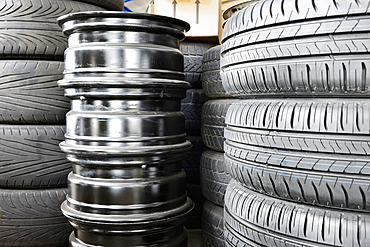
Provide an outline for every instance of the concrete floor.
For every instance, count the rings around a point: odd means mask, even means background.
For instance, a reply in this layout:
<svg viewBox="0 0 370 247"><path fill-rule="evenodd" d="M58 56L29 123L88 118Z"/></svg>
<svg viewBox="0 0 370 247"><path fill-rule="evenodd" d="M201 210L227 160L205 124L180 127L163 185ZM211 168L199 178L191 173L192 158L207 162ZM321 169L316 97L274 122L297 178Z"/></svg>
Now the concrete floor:
<svg viewBox="0 0 370 247"><path fill-rule="evenodd" d="M198 231L198 229L196 230L188 230L188 247L204 247L203 242L202 233L200 229Z"/></svg>

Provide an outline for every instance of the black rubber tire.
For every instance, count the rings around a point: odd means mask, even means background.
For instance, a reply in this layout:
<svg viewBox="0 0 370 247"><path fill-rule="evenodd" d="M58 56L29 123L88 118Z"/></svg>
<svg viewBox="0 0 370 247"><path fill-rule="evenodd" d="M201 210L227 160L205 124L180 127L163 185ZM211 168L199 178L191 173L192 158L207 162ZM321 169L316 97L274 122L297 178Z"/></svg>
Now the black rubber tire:
<svg viewBox="0 0 370 247"><path fill-rule="evenodd" d="M201 137L199 136L187 136L187 140L191 142L193 146L187 153L187 154L186 158L182 160L182 167L186 174L186 179L187 183L190 183L199 184L200 178L200 165L202 153L207 149L205 145L204 145Z"/></svg>
<svg viewBox="0 0 370 247"><path fill-rule="evenodd" d="M63 96L65 91L58 87L57 83L63 76L64 63L55 61L7 60L0 60L0 66L1 70L0 75L0 122L5 123L42 123L65 124L65 116L70 107L69 99Z"/></svg>
<svg viewBox="0 0 370 247"><path fill-rule="evenodd" d="M230 106L235 100L229 99L221 99L217 100L210 100L206 102L203 106L201 116L201 134L205 145L213 150L223 152L224 132L225 123L225 119L227 111Z"/></svg>
<svg viewBox="0 0 370 247"><path fill-rule="evenodd" d="M186 186L187 191L188 195L194 203L195 205L194 209L191 211L185 224L186 229L200 229L202 224L202 210L205 199L201 192L200 185L198 184L187 183Z"/></svg>
<svg viewBox="0 0 370 247"><path fill-rule="evenodd" d="M103 9L94 5L70 0L3 0L0 4L0 58L37 58L64 61L64 52L67 46L67 38L63 35L62 30L58 25L56 19L63 15L74 12L101 10Z"/></svg>
<svg viewBox="0 0 370 247"><path fill-rule="evenodd" d="M225 247L224 232L224 216L223 218L224 211L223 207L214 204L206 200L203 206L202 219L202 228L203 240L205 247Z"/></svg>
<svg viewBox="0 0 370 247"><path fill-rule="evenodd" d="M224 206L224 197L227 185L231 178L226 169L224 161L224 153L220 152L216 152L211 150L207 150L202 154L200 166L200 183L202 192L206 199L220 206Z"/></svg>
<svg viewBox="0 0 370 247"><path fill-rule="evenodd" d="M370 163L368 158L356 160L355 156L343 157L338 155L308 154L294 152L274 150L244 145L226 141L225 146L225 164L231 176L252 190L275 197L302 203L338 208L344 208L361 211L370 209L370 193L368 190L370 183L369 175L360 172L362 167L367 174L368 167Z"/></svg>
<svg viewBox="0 0 370 247"><path fill-rule="evenodd" d="M0 154L1 158L0 165L0 188L28 188L55 187L66 186L68 173L72 170L72 164L66 159L65 155L60 149L58 144L64 140L65 126L31 125L0 125Z"/></svg>
<svg viewBox="0 0 370 247"><path fill-rule="evenodd" d="M201 80L203 89L207 96L213 98L229 98L230 96L226 94L226 92L223 87L221 78L220 73L220 57L221 45L213 47L206 52L203 57L202 72Z"/></svg>
<svg viewBox="0 0 370 247"><path fill-rule="evenodd" d="M61 203L66 199L67 188L61 188L59 189L27 190L12 190L0 189L0 245L6 247L14 246L19 247L64 247L68 246L68 238L73 229L60 210Z"/></svg>
<svg viewBox="0 0 370 247"><path fill-rule="evenodd" d="M355 212L330 209L294 203L276 199L251 191L241 185L232 179L228 186L225 198L225 238L228 246L264 246L279 247L283 246L292 247L307 247L346 246L350 247L369 246L370 240L367 235L368 228L370 227L370 214L363 212Z"/></svg>
<svg viewBox="0 0 370 247"><path fill-rule="evenodd" d="M207 97L203 90L201 89L191 89L186 91L186 98L181 100L181 111L184 113L185 117L185 130L188 135L200 135L201 125L201 113L203 104L207 101Z"/></svg>
<svg viewBox="0 0 370 247"><path fill-rule="evenodd" d="M267 0L247 7L237 13L227 21L223 35L222 45L221 66L222 70L221 75L225 90L231 95L237 97L264 96L330 96L345 96L368 97L370 93L370 78L369 74L370 62L369 56L370 46L368 1L346 0L324 1L305 1L287 0L283 1Z"/></svg>
<svg viewBox="0 0 370 247"><path fill-rule="evenodd" d="M208 43L186 42L182 42L180 45L180 50L184 55L184 64L185 80L191 84L193 88L198 89L202 88L201 78L202 68L202 62L203 56L206 52L209 49L216 44Z"/></svg>
<svg viewBox="0 0 370 247"><path fill-rule="evenodd" d="M370 99L333 99L310 99L260 100L246 100L238 101L229 108L225 121L228 126L225 132L225 137L230 140L237 137L238 141L242 137L245 144L274 148L315 152L358 155L363 155L370 154L370 148L367 143L369 143L370 125L368 118L370 114Z"/></svg>
<svg viewBox="0 0 370 247"><path fill-rule="evenodd" d="M226 120L228 126L225 130L225 162L230 175L250 189L276 197L303 203L339 208L347 208L353 210L370 210L370 169L369 148L370 140L368 136L370 129L369 121L361 118L370 115L370 100L330 99L302 99L298 100L248 100L235 102L229 109Z"/></svg>
<svg viewBox="0 0 370 247"><path fill-rule="evenodd" d="M95 5L99 6L108 10L112 10L121 11L124 9L124 0L80 0L78 1L85 2Z"/></svg>

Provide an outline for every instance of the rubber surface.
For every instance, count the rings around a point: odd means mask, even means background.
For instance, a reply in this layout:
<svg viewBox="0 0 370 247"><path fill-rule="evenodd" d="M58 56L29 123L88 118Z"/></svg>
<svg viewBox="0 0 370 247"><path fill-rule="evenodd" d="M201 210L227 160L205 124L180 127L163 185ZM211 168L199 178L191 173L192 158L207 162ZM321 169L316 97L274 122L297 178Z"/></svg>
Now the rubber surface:
<svg viewBox="0 0 370 247"><path fill-rule="evenodd" d="M202 80L202 87L207 96L213 98L226 98L230 97L223 88L220 73L220 59L221 45L213 47L206 52L203 57L201 82Z"/></svg>
<svg viewBox="0 0 370 247"><path fill-rule="evenodd" d="M236 102L229 109L226 119L228 126L225 130L225 159L231 175L249 188L261 193L294 201L336 208L348 208L352 210L370 210L369 180L370 170L368 154L369 140L367 134L370 130L368 118L369 114L368 100L332 99L302 99L300 100L249 100Z"/></svg>
<svg viewBox="0 0 370 247"><path fill-rule="evenodd" d="M220 152L216 152L211 150L206 150L208 151L203 152L201 159L200 172L200 179L201 189L204 196L210 201L220 206L224 206L224 197L227 185L231 178L227 171L224 161L224 153Z"/></svg>
<svg viewBox="0 0 370 247"><path fill-rule="evenodd" d="M56 19L61 16L69 13L85 11L105 10L92 4L69 0L5 0L0 2L0 58L32 58L57 60L64 61L64 52L67 46L67 38L62 34L61 29L58 25Z"/></svg>
<svg viewBox="0 0 370 247"><path fill-rule="evenodd" d="M12 246L23 247L48 247L52 246L59 247L64 247L68 246L68 238L72 230L71 226L61 212L60 207L61 203L65 200L67 192L66 188L58 189L26 190L13 190L1 189L0 192L0 246L8 247Z"/></svg>
<svg viewBox="0 0 370 247"><path fill-rule="evenodd" d="M65 155L60 149L58 144L64 140L65 126L53 125L1 125L0 128L0 186L3 188L32 188L66 186L68 173L72 170L72 164L65 159Z"/></svg>
<svg viewBox="0 0 370 247"><path fill-rule="evenodd" d="M205 247L222 247L226 246L224 238L224 216L223 218L224 211L223 207L218 206L206 200L203 207L202 218L202 226L203 240Z"/></svg>
<svg viewBox="0 0 370 247"><path fill-rule="evenodd" d="M338 210L324 208L304 205L280 200L259 194L251 191L241 185L233 179L228 186L225 198L225 236L228 246L264 246L279 247L284 246L289 247L308 246L312 247L337 246L349 246L353 247L366 246L370 244L367 232L370 222L370 213L363 213Z"/></svg>
<svg viewBox="0 0 370 247"><path fill-rule="evenodd" d="M22 60L2 60L0 63L0 98L0 122L5 123L42 123L65 124L65 116L70 106L68 98L64 97L64 90L58 87L57 82L63 78L63 72L64 66L63 62Z"/></svg>
<svg viewBox="0 0 370 247"><path fill-rule="evenodd" d="M201 123L201 113L203 104L207 101L208 98L202 89L191 89L186 91L186 98L181 100L181 110L185 115L185 129L187 134L190 135L200 135Z"/></svg>
<svg viewBox="0 0 370 247"><path fill-rule="evenodd" d="M196 88L198 89L202 88L202 84L200 79L202 71L202 62L203 56L209 48L210 48L216 44L208 43L186 42L182 42L180 45L180 50L184 55L184 64L185 80L191 84L192 88Z"/></svg>
<svg viewBox="0 0 370 247"><path fill-rule="evenodd" d="M82 2L86 2L95 5L99 6L108 10L112 10L121 11L124 9L124 0L79 0Z"/></svg>
<svg viewBox="0 0 370 247"><path fill-rule="evenodd" d="M344 99L330 98L328 99L292 99L276 100L272 99L266 100L244 100L236 101L228 110L225 121L228 126L232 126L252 129L256 129L255 133L258 134L257 129L263 131L267 130L272 131L276 131L280 134L292 132L299 134L304 133L310 134L314 133L334 139L336 137L348 135L355 137L359 141L366 141L366 135L370 133L370 120L368 122L370 110L370 99ZM354 154L357 151L347 150L342 150L333 148L331 152L348 153ZM322 148L316 151L324 152ZM364 150L357 152L365 154ZM209 106L208 101L205 105Z"/></svg>
<svg viewBox="0 0 370 247"><path fill-rule="evenodd" d="M207 149L205 145L204 145L201 137L199 136L187 136L187 140L191 142L192 146L191 150L187 151L187 155L185 159L182 160L182 167L186 173L186 179L187 183L192 183L199 184L200 178L200 165L202 153Z"/></svg>
<svg viewBox="0 0 370 247"><path fill-rule="evenodd" d="M210 148L216 151L223 151L224 132L225 122L225 118L227 111L230 106L235 100L227 99L222 99L218 100L210 100L205 103L202 109L201 122L202 122L201 129L201 133L203 140L204 144Z"/></svg>
<svg viewBox="0 0 370 247"><path fill-rule="evenodd" d="M369 24L370 18L368 10L369 0L302 1L288 0L269 0L259 2L240 11L230 18L226 24L222 44L221 66L222 70L221 76L226 90L229 94L238 97L247 97L260 95L271 96L342 96L364 97L370 94L369 57Z"/></svg>
<svg viewBox="0 0 370 247"><path fill-rule="evenodd" d="M360 159L360 157L342 157L337 155L307 154L303 154L298 152L280 151L238 144L226 141L225 145L226 151L225 162L231 176L236 179L247 187L261 193L293 201L310 204L339 208L347 208L358 211L369 210L370 196L368 189L370 183L368 171L369 161L367 158Z"/></svg>

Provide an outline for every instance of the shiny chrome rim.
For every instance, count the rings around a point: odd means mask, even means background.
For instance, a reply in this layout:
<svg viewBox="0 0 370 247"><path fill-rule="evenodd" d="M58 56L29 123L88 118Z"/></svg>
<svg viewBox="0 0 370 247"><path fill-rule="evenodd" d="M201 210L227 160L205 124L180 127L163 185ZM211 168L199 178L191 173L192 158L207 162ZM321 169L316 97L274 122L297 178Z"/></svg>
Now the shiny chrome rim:
<svg viewBox="0 0 370 247"><path fill-rule="evenodd" d="M187 151L191 149L191 143L186 140L184 115L180 110L180 101L185 95L189 84L184 81L184 61L182 53L178 50L179 40L184 38L184 32L190 28L187 23L171 18L142 14L114 12L85 12L61 17L58 22L63 28L64 33L69 36L69 47L66 51L64 78L58 85L64 88L66 96L71 98L71 110L67 115L67 129L64 142L59 145L73 164L73 171L68 177L70 193L61 208L63 212L75 229L75 235L71 235L71 246L128 246L121 243L133 242L130 246L173 246L186 246L183 225L188 214L194 206L186 192L186 174L181 169Z"/></svg>

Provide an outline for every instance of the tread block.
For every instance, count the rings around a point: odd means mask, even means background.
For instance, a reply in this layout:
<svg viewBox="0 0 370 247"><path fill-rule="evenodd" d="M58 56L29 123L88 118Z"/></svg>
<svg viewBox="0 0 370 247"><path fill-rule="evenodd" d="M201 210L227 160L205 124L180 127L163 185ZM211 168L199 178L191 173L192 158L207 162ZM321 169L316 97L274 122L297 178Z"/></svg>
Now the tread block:
<svg viewBox="0 0 370 247"><path fill-rule="evenodd" d="M66 198L67 188L62 188L58 189L26 190L14 190L0 189L0 240L1 246L38 247L47 247L52 246L59 247L63 247L68 245L69 236L73 229L59 208L61 204Z"/></svg>
<svg viewBox="0 0 370 247"><path fill-rule="evenodd" d="M7 58L49 58L53 60L58 60L63 61L64 56L64 52L67 47L67 38L63 35L62 30L57 23L57 18L63 15L75 12L104 10L104 9L94 5L77 1L69 0L5 0L0 2L0 57Z"/></svg>
<svg viewBox="0 0 370 247"><path fill-rule="evenodd" d="M225 247L224 234L224 222L223 224L224 216L223 218L224 211L223 207L218 206L206 200L203 206L202 217L202 226L203 240L206 247Z"/></svg>
<svg viewBox="0 0 370 247"><path fill-rule="evenodd" d="M220 206L224 206L224 197L227 185L231 178L225 166L224 161L224 154L221 152L216 152L211 150L207 150L202 154L200 166L200 183L203 195L210 201Z"/></svg>
<svg viewBox="0 0 370 247"><path fill-rule="evenodd" d="M184 55L184 63L185 81L189 82L192 86L192 88L198 88L198 89L202 88L201 81L200 81L202 69L202 62L203 56L209 48L210 48L216 44L208 43L186 42L182 42L180 45L180 50Z"/></svg>
<svg viewBox="0 0 370 247"><path fill-rule="evenodd" d="M226 141L225 146L225 167L227 167L227 172L235 179L250 189L259 193L296 202L327 207L342 208L354 210L368 210L370 207L370 182L367 172L370 165L370 161L367 157L339 155L322 155L314 153L285 151L278 151L275 149L271 149L239 144L231 141Z"/></svg>
<svg viewBox="0 0 370 247"><path fill-rule="evenodd" d="M238 231L239 235L235 235L236 238L243 236L247 243L255 243L262 246L346 246L357 247L367 245L369 241L366 235L367 228L370 223L369 219L370 215L365 212L355 212L338 210L311 206L289 202L256 193L249 190L234 180L232 180L228 186L225 198L225 225L227 241L232 246L249 246L241 243L237 245L232 244L233 237L229 236Z"/></svg>
<svg viewBox="0 0 370 247"><path fill-rule="evenodd" d="M57 84L58 80L63 78L64 62L49 61L4 60L0 62L0 95L2 100L0 100L0 122L5 123L44 123L65 124L65 116L70 107L69 99L65 97L63 89L59 88Z"/></svg>
<svg viewBox="0 0 370 247"><path fill-rule="evenodd" d="M0 186L3 188L28 188L55 187L66 186L67 182L67 176L72 169L72 164L67 160L65 155L60 149L58 145L64 140L65 126L54 125L24 125L26 126L18 125L2 125L0 128Z"/></svg>
<svg viewBox="0 0 370 247"><path fill-rule="evenodd" d="M220 57L221 45L213 47L206 52L203 57L202 68L202 73L201 80L203 89L208 96L214 98L229 98L230 96L226 94L226 92L223 87L220 72Z"/></svg>
<svg viewBox="0 0 370 247"><path fill-rule="evenodd" d="M224 88L229 95L242 98L259 95L272 96L325 96L364 97L370 93L369 86L370 80L368 69L370 65L368 57L370 43L368 33L370 21L368 1L344 0L328 1L324 3L313 1L309 2L289 0L283 1L268 0L259 2L243 9L230 18L225 27L220 60L221 66L221 76Z"/></svg>

